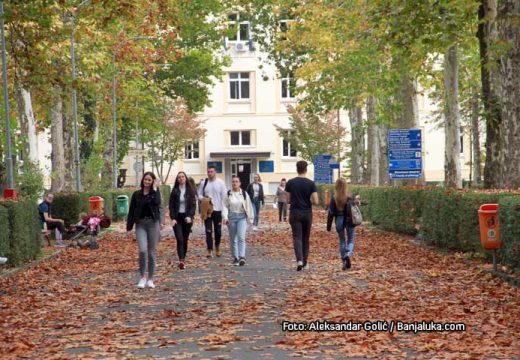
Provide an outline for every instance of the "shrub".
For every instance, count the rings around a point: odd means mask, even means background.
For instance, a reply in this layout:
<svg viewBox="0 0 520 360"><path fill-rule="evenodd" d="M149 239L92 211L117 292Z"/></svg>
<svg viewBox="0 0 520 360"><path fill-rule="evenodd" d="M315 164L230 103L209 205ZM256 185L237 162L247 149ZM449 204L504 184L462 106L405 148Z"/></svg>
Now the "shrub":
<svg viewBox="0 0 520 360"><path fill-rule="evenodd" d="M23 165L23 173L16 173L16 180L18 191L19 197L32 199L34 201L42 197L44 190L44 176L38 165L36 165L30 161Z"/></svg>
<svg viewBox="0 0 520 360"><path fill-rule="evenodd" d="M499 202L500 207L499 210L499 215L501 231L502 248L499 252L503 263L520 269L520 196L503 196Z"/></svg>
<svg viewBox="0 0 520 360"><path fill-rule="evenodd" d="M41 233L38 218L37 208L32 200L24 201L7 201L0 203L0 206L6 209L8 213L9 243L9 249L6 255L9 259L9 263L16 266L24 263L36 258L41 248Z"/></svg>
<svg viewBox="0 0 520 360"><path fill-rule="evenodd" d="M3 229L0 232L0 256L5 257L9 254L9 246L10 232L8 212L7 208L3 206L0 206L0 229Z"/></svg>

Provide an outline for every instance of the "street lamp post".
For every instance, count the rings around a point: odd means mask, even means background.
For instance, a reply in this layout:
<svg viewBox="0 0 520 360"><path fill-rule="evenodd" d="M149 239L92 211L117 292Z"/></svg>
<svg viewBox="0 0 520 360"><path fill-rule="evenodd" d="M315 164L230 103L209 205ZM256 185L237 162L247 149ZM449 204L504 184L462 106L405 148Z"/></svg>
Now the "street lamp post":
<svg viewBox="0 0 520 360"><path fill-rule="evenodd" d="M6 50L4 28L4 12L3 1L0 0L0 18L1 38L1 42L2 50L1 48L2 68L3 91L4 103L4 113L6 132L6 162L7 172L8 188L14 188L14 179L13 164L12 155L11 132L10 122L9 115L9 103L8 92L7 75L6 54Z"/></svg>
<svg viewBox="0 0 520 360"><path fill-rule="evenodd" d="M75 149L74 154L74 160L76 175L76 191L79 192L81 191L81 172L80 165L79 142L78 130L77 109L77 94L75 86L76 76L75 51L75 16L82 6L86 5L90 0L84 0L76 7L75 11L70 11L71 33L71 50L72 72L72 78L73 82L72 87L72 97L73 119L74 145Z"/></svg>
<svg viewBox="0 0 520 360"><path fill-rule="evenodd" d="M153 40L157 38L153 37L141 36L136 36L123 40L117 44L115 49L112 54L112 98L113 128L113 167L112 171L113 175L113 187L117 189L117 108L116 85L116 69L115 65L116 59L116 55L121 46L126 43L130 41L145 40Z"/></svg>

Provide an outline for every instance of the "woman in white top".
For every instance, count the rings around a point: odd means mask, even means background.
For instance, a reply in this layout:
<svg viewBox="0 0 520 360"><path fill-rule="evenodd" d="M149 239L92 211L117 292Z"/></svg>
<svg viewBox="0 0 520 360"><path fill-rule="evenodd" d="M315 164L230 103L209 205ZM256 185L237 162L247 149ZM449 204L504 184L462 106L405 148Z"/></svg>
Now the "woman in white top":
<svg viewBox="0 0 520 360"><path fill-rule="evenodd" d="M231 254L233 258L233 265L237 266L241 266L245 265L246 249L246 241L245 239L247 227L247 221L249 220L252 225L254 217L254 212L251 200L247 192L241 189L241 184L240 180L236 175L232 179L232 189L228 191L228 195L224 202L225 204L223 211L223 215L224 223L228 225Z"/></svg>

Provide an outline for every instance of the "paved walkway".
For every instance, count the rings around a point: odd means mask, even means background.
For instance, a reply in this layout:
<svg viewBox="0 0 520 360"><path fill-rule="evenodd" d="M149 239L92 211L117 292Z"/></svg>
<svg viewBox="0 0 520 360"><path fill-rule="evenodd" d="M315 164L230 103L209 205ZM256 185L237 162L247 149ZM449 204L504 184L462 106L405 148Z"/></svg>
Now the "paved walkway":
<svg viewBox="0 0 520 360"><path fill-rule="evenodd" d="M335 234L324 231L324 214L316 213L311 248L311 270L295 272L289 226L276 221L274 212L265 212L262 231L249 236L248 259L245 267L230 266L226 234L224 238L224 257L209 259L205 257L203 230L198 226L190 243L188 268L182 272L176 268L175 243L169 235L161 240L155 289L136 289L136 242L126 234L111 234L100 241L101 247L98 251L67 250L57 257L7 279L0 279L0 287L7 292L0 299L0 358L32 357L41 358L109 358L278 359L301 357L321 359L390 358L520 358L520 291L479 271L477 265L467 264L453 255L444 255L410 244L410 239L369 229L359 231L352 271L341 271ZM331 331L281 332L282 321L309 322L319 319L343 324L383 321L412 321L463 322L467 328L464 332Z"/></svg>

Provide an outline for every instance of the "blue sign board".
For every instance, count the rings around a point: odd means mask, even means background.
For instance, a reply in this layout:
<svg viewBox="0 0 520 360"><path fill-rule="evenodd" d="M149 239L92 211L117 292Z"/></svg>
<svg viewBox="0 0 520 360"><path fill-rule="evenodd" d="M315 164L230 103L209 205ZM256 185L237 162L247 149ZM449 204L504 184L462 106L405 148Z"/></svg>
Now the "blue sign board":
<svg viewBox="0 0 520 360"><path fill-rule="evenodd" d="M270 173L274 172L274 161L261 161L263 160L259 161L259 172L266 173Z"/></svg>
<svg viewBox="0 0 520 360"><path fill-rule="evenodd" d="M207 161L207 166L214 166L217 173L222 173L222 162L220 161Z"/></svg>
<svg viewBox="0 0 520 360"><path fill-rule="evenodd" d="M422 174L422 134L421 129L390 129L388 135L388 168L390 179L414 179L421 178Z"/></svg>
<svg viewBox="0 0 520 360"><path fill-rule="evenodd" d="M328 184L332 183L332 172L330 164L332 157L331 155L317 155L314 159L314 181L317 183Z"/></svg>

